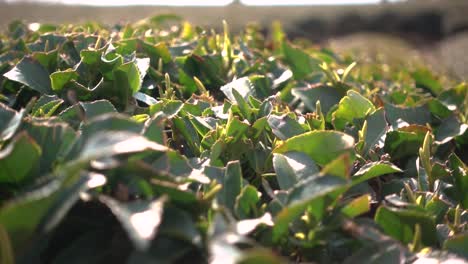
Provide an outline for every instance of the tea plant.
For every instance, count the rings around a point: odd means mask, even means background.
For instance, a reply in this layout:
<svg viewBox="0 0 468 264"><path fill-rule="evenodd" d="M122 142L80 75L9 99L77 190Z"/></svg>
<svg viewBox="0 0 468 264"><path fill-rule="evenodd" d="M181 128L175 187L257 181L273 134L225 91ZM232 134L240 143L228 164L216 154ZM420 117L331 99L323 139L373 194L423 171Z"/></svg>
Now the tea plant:
<svg viewBox="0 0 468 264"><path fill-rule="evenodd" d="M336 263L421 263L431 260L464 262L468 257L468 155L468 85L437 77L420 63L409 63L405 66L373 64L360 67L360 62L303 42L290 43L278 23L272 26L271 37L266 38L256 26L249 26L237 36L231 36L226 22L222 33L197 27L172 16L157 16L132 25L109 27L93 23L78 25L48 25L13 23L0 39L0 263L272 263L303 262Z"/></svg>

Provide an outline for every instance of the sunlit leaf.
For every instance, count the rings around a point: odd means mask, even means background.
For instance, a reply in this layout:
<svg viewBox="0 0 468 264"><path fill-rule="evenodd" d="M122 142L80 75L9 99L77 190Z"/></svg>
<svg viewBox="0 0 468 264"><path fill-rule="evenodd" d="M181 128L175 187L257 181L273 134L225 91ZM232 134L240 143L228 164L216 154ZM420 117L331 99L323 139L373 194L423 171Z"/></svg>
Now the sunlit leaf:
<svg viewBox="0 0 468 264"><path fill-rule="evenodd" d="M79 159L86 160L91 160L104 157L109 157L113 155L125 154L129 153L140 152L147 150L162 152L166 151L167 147L151 141L140 135L127 132L101 132L94 135L87 141L81 154Z"/></svg>
<svg viewBox="0 0 468 264"><path fill-rule="evenodd" d="M352 180L353 184L357 184L382 175L393 173L400 173L403 171L391 163L389 162L373 162L365 165L361 167L359 171L356 172L353 176Z"/></svg>
<svg viewBox="0 0 468 264"><path fill-rule="evenodd" d="M101 196L100 201L107 205L123 226L137 249L142 250L146 250L150 245L151 240L157 235L158 228L161 223L165 199L163 198L151 202L147 201L140 201L126 204L122 204L112 198L105 196Z"/></svg>
<svg viewBox="0 0 468 264"><path fill-rule="evenodd" d="M345 126L347 122L352 123L354 119L364 118L367 114L375 110L374 105L367 99L358 93L353 90L349 90L346 96L340 100L337 110L333 114L333 122L336 128L342 130Z"/></svg>
<svg viewBox="0 0 468 264"><path fill-rule="evenodd" d="M225 94L228 99L234 102L238 103L232 92L233 90L237 91L240 96L245 100L247 99L250 94L252 94L252 85L250 81L247 77L245 77L232 81L232 82L225 85L220 88L223 93Z"/></svg>
<svg viewBox="0 0 468 264"><path fill-rule="evenodd" d="M370 203L371 197L368 195L363 195L359 197L354 199L344 207L341 210L342 213L351 218L366 213L371 210L370 209Z"/></svg>
<svg viewBox="0 0 468 264"><path fill-rule="evenodd" d="M354 139L349 135L336 131L311 131L288 139L274 150L275 153L285 153L291 151L297 151L307 153L318 165L324 165L338 157L340 155L346 152L350 152L354 144Z"/></svg>

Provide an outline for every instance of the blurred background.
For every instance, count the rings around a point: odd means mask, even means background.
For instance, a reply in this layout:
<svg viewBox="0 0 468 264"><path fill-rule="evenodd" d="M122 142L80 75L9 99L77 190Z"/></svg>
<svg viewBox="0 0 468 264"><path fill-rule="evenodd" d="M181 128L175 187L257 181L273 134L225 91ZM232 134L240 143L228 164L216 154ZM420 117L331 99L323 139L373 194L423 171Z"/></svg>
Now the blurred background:
<svg viewBox="0 0 468 264"><path fill-rule="evenodd" d="M0 27L5 28L12 20L22 20L27 22L52 23L74 23L92 20L107 24L124 23L132 23L144 18L160 14L176 14L195 24L208 27L221 28L223 18L227 20L232 30L237 33L249 22L258 23L267 33L273 21L280 21L290 38L304 38L318 44L329 45L339 51L359 50L386 52L388 56L397 56L403 59L416 54L429 63L437 71L443 71L463 80L468 79L468 0L462 0L200 0L196 1L188 0L0 0Z"/></svg>

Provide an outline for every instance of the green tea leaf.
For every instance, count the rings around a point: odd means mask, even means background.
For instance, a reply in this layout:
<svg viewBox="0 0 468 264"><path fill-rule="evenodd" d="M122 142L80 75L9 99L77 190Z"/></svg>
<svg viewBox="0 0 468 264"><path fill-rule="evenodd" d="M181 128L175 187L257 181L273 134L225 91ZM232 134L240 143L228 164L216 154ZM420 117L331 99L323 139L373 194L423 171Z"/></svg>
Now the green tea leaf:
<svg viewBox="0 0 468 264"><path fill-rule="evenodd" d="M446 240L443 246L444 248L445 249L457 254L465 258L468 258L468 252L467 248L468 242L468 234L466 233L461 233L463 234L456 235Z"/></svg>
<svg viewBox="0 0 468 264"><path fill-rule="evenodd" d="M436 143L440 144L444 144L448 142L454 138L455 137L463 135L467 130L468 129L468 125L461 122L453 115L449 117L445 119L444 119L435 132L435 137Z"/></svg>
<svg viewBox="0 0 468 264"><path fill-rule="evenodd" d="M427 89L434 95L436 95L440 94L443 90L442 84L436 79L428 69L425 69L421 68L412 73L412 77L413 77L416 83L416 86L419 87Z"/></svg>
<svg viewBox="0 0 468 264"><path fill-rule="evenodd" d="M69 83L69 82L73 80L77 80L79 76L77 72L71 69L67 69L69 70L55 72L50 75L51 87L53 91L57 93L62 91L65 85Z"/></svg>
<svg viewBox="0 0 468 264"><path fill-rule="evenodd" d="M377 211L375 218L376 223L383 229L385 233L398 240L404 243L409 243L413 240L414 229L416 224L420 225L422 229L422 241L424 245L429 246L434 245L437 241L434 219L425 212L414 209L393 208L385 206L381 206Z"/></svg>
<svg viewBox="0 0 468 264"><path fill-rule="evenodd" d="M320 173L335 176L345 179L349 179L354 160L354 159L353 155L352 157L349 152L345 152L345 153L341 155L334 160L325 165Z"/></svg>
<svg viewBox="0 0 468 264"><path fill-rule="evenodd" d="M385 112L383 108L379 108L374 112L369 115L366 119L368 127L365 139L365 144L363 148L363 153L367 153L372 150L377 146L381 148L384 146L384 137L387 131L387 124L385 118Z"/></svg>
<svg viewBox="0 0 468 264"><path fill-rule="evenodd" d="M309 110L314 111L316 110L316 102L320 101L323 113L326 114L334 105L338 104L344 95L343 93L332 87L328 86L316 86L318 87L297 88L292 90L293 95L298 96L301 100Z"/></svg>
<svg viewBox="0 0 468 264"><path fill-rule="evenodd" d="M348 217L352 218L368 212L369 210L370 212L370 205L371 197L368 195L363 195L359 197L354 199L344 207L341 210L342 213Z"/></svg>
<svg viewBox="0 0 468 264"><path fill-rule="evenodd" d="M218 194L217 198L219 203L225 206L229 209L233 211L235 210L236 199L241 192L242 188L242 173L239 161L233 161L228 163L225 170L225 174L223 180L221 181L223 188Z"/></svg>
<svg viewBox="0 0 468 264"><path fill-rule="evenodd" d="M311 177L297 184L291 191L288 197L288 206L282 209L276 217L275 220L275 225L273 228L273 240L278 241L287 231L290 223L301 215L307 207L310 204L320 199L330 193L344 188L347 182L341 178L332 176L321 176L317 177Z"/></svg>
<svg viewBox="0 0 468 264"><path fill-rule="evenodd" d="M273 115L268 116L268 123L273 132L279 139L284 140L288 140L286 139L305 133L305 129L301 126L297 120L292 119L289 115L286 114L281 116Z"/></svg>
<svg viewBox="0 0 468 264"><path fill-rule="evenodd" d="M164 146L151 141L140 135L129 132L114 132L104 131L95 134L91 137L87 141L80 156L80 160L85 160L89 161L95 159L116 155L139 152L149 150L159 152L163 152L167 151L167 147Z"/></svg>
<svg viewBox="0 0 468 264"><path fill-rule="evenodd" d="M123 94L127 94L123 91L128 91L132 95L133 95L140 90L142 82L138 68L133 62L129 62L121 65L114 71L114 75L118 91L119 91ZM128 97L123 97L126 98Z"/></svg>
<svg viewBox="0 0 468 264"><path fill-rule="evenodd" d="M235 206L235 211L237 214L241 219L245 219L255 214L257 210L257 204L260 200L259 192L258 192L256 188L250 185L248 185L243 187L241 193L237 196Z"/></svg>
<svg viewBox="0 0 468 264"><path fill-rule="evenodd" d="M26 244L29 243L35 234L36 229L43 216L47 213L47 211L52 204L54 200L58 195L57 193L50 193L52 194L44 195L35 199L26 199L23 201L6 205L1 208L0 213L0 223L4 226L8 233L12 243L15 253L17 253L26 247Z"/></svg>
<svg viewBox="0 0 468 264"><path fill-rule="evenodd" d="M243 97L236 91L238 90L233 89L232 91L232 95L233 95L241 113L245 120L250 120L252 114L252 110Z"/></svg>
<svg viewBox="0 0 468 264"><path fill-rule="evenodd" d="M385 143L384 148L385 152L390 154L393 159L399 159L418 154L418 151L424 140L424 133L417 133L402 131L392 131L387 133L387 135L385 139Z"/></svg>
<svg viewBox="0 0 468 264"><path fill-rule="evenodd" d="M94 118L100 115L117 112L117 111L113 105L107 100L95 100L97 101L89 102L81 102L79 103L80 105L83 109L87 119L89 120Z"/></svg>
<svg viewBox="0 0 468 264"><path fill-rule="evenodd" d="M160 111L168 118L171 118L179 113L182 109L184 105L181 101L175 100L169 100L165 101L160 101L157 103L150 106L150 114L153 115Z"/></svg>
<svg viewBox="0 0 468 264"><path fill-rule="evenodd" d="M395 173L399 173L403 172L403 171L391 163L389 162L381 161L379 162L375 162L369 163L361 167L359 171L354 174L352 180L353 185L355 185L373 178L387 174Z"/></svg>
<svg viewBox="0 0 468 264"><path fill-rule="evenodd" d="M60 162L68 153L71 149L76 139L77 135L74 130L64 123L42 123L33 121L24 124L24 129L28 134L37 144L41 148L42 152L40 159L39 167L36 168L36 173L42 174L43 173L50 172L52 168Z"/></svg>
<svg viewBox="0 0 468 264"><path fill-rule="evenodd" d="M454 182L454 187L456 191L456 195L463 208L468 208L468 194L466 191L468 188L468 168L464 162L455 154L450 154L448 161L448 166L451 170L451 174L453 178Z"/></svg>
<svg viewBox="0 0 468 264"><path fill-rule="evenodd" d="M340 155L346 152L352 152L352 148L354 144L354 139L347 134L336 131L311 131L288 139L274 150L274 153L285 153L291 151L297 151L307 153L318 165L324 165L335 159Z"/></svg>
<svg viewBox="0 0 468 264"><path fill-rule="evenodd" d="M38 166L39 159L41 155L41 149L37 144L27 133L23 132L16 136L5 148L0 151L0 183L21 184L28 180L28 176L30 176L33 169Z"/></svg>
<svg viewBox="0 0 468 264"><path fill-rule="evenodd" d="M374 105L367 99L358 93L353 90L349 90L346 96L340 100L337 110L333 114L333 123L336 129L343 130L347 122L352 123L354 119L358 119L363 118L369 113L375 111Z"/></svg>
<svg viewBox="0 0 468 264"><path fill-rule="evenodd" d="M431 116L430 111L426 105L422 105L413 107L406 107L398 106L387 103L384 105L387 121L392 125L396 125L400 119L410 124L426 125L426 123L431 123Z"/></svg>
<svg viewBox="0 0 468 264"><path fill-rule="evenodd" d="M287 152L283 154L277 153L273 154L273 166L274 166L278 183L282 190L287 190L291 188L295 185L300 181L312 176L318 173L319 171L314 161L310 159L310 157L304 153L300 152Z"/></svg>
<svg viewBox="0 0 468 264"><path fill-rule="evenodd" d="M0 142L5 141L11 138L15 133L19 127L21 123L24 113L24 111L17 112L12 109L9 108L5 105L0 103Z"/></svg>
<svg viewBox="0 0 468 264"><path fill-rule="evenodd" d="M15 263L13 250L11 244L8 234L4 228L4 227L0 225L0 259L2 263L9 264L13 264Z"/></svg>
<svg viewBox="0 0 468 264"><path fill-rule="evenodd" d="M319 71L320 71L319 65L320 63L318 60L314 59L308 54L302 50L298 48L291 46L288 42L283 42L282 49L286 63L290 66L293 73L295 80L299 80L303 79L308 76Z"/></svg>

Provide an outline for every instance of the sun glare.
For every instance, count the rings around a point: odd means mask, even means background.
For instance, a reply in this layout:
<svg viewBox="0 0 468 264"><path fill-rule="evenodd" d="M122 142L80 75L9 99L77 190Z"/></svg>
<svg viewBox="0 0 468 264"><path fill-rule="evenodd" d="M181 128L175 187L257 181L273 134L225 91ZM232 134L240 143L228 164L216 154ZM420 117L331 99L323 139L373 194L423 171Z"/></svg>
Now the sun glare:
<svg viewBox="0 0 468 264"><path fill-rule="evenodd" d="M156 226L158 225L160 221L160 217L157 211L149 210L143 212L134 214L130 217L130 221L140 236L146 239L150 239L154 234L156 230Z"/></svg>

